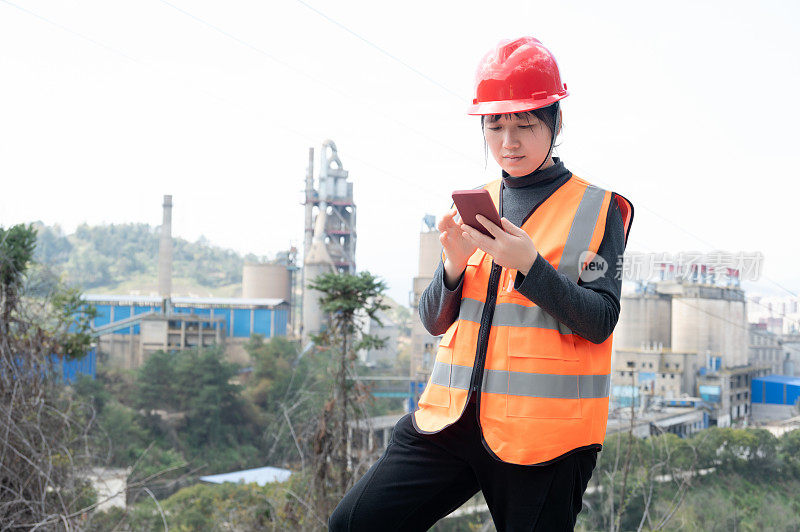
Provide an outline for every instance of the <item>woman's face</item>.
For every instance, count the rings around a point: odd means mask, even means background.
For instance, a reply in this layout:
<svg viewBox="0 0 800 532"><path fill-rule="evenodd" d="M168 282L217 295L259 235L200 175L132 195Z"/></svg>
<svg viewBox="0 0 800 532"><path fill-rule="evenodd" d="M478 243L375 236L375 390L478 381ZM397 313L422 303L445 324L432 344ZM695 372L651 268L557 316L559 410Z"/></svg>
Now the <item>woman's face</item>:
<svg viewBox="0 0 800 532"><path fill-rule="evenodd" d="M493 121L493 115L486 116L484 123L484 132L488 147L497 163L510 175L516 177L524 176L537 169L549 152L551 144L551 134L549 128L533 114L529 114L519 117L512 113L500 115L500 120ZM541 168L545 168L554 164L549 158Z"/></svg>

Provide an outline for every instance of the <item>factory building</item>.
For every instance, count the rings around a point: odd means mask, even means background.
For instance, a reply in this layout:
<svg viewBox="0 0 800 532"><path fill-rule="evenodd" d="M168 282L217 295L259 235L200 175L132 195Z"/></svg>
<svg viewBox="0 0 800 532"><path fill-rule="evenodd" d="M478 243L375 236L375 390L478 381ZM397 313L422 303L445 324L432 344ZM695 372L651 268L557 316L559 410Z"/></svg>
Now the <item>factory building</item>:
<svg viewBox="0 0 800 532"><path fill-rule="evenodd" d="M414 312L415 318L412 327L412 350L410 376L420 381L425 382L429 376L440 337L432 336L424 327L419 317L418 309L421 295L430 283L441 259L442 246L439 240L439 232L436 226L436 220L434 215L426 214L422 221L422 228L420 234L418 272L413 281L413 291L409 303Z"/></svg>
<svg viewBox="0 0 800 532"><path fill-rule="evenodd" d="M751 390L751 383L757 377L765 374L768 370L755 368L749 364L737 367L719 367L718 363L712 363L711 367L700 367L697 383L698 394L710 409L710 424L723 427L730 426L732 422L750 418Z"/></svg>
<svg viewBox="0 0 800 532"><path fill-rule="evenodd" d="M255 299L237 298L201 298L179 297L171 298L169 312L162 312L163 300L156 296L125 296L94 294L83 295L83 300L95 306L98 314L90 324L98 337L98 348L107 358L107 363L114 367L137 368L144 362L149 354L158 350L166 351L219 344L224 345L228 360L245 365L250 362L243 346L252 334L261 334L268 338L276 335L285 336L287 332L289 306L284 299L270 298Z"/></svg>
<svg viewBox="0 0 800 532"><path fill-rule="evenodd" d="M319 174L314 178L314 149L310 148L305 180L303 265L299 267L296 247L280 253L272 263L244 263L242 275L242 297L225 298L177 297L172 292L172 196L164 195L162 224L160 230L158 270L158 293L149 296L129 295L87 294L83 300L96 306L99 313L91 325L103 357L111 365L128 368L139 367L153 351L183 349L198 346L223 345L228 360L247 366L251 362L243 347L252 334L301 338L305 347L309 346L311 334L321 332L326 325L326 318L319 305L319 294L308 286L322 273L356 273L356 208L353 198L353 187L339 157L335 143L327 139L319 152ZM364 324L368 332L387 339L386 347L358 353L363 362L371 365L396 360L399 328L387 314L381 313L382 326L372 319Z"/></svg>
<svg viewBox="0 0 800 532"><path fill-rule="evenodd" d="M614 334L614 349L612 363L612 404L617 407L632 402L645 408L660 401L690 396L700 396L709 412L708 423L726 425L749 416L750 386L751 379L770 370L753 363L749 346L750 334L747 322L746 303L743 290L738 285L736 272L732 272L727 283L710 275L704 265L697 265L684 277L677 277L669 264L661 263L661 278L656 281L638 282L635 293L624 294L621 298L621 312Z"/></svg>
<svg viewBox="0 0 800 532"><path fill-rule="evenodd" d="M612 386L612 395L628 398L677 398L694 389L696 384L697 360L696 353L676 352L664 347L662 343L657 343L643 344L637 349L620 348L615 351L613 361ZM653 402L649 399L648 404Z"/></svg>
<svg viewBox="0 0 800 532"><path fill-rule="evenodd" d="M788 360L791 364L783 367L787 369L781 374L791 376L797 375L797 370L800 366L800 333L792 333L790 334L783 334L781 337L781 345L784 355L784 360ZM790 369L791 373L785 371Z"/></svg>
<svg viewBox="0 0 800 532"><path fill-rule="evenodd" d="M752 379L752 415L754 420L759 421L784 420L800 415L800 377L777 375L768 375Z"/></svg>
<svg viewBox="0 0 800 532"><path fill-rule="evenodd" d="M223 345L228 360L245 365L249 364L249 357L243 347L252 334L261 334L268 338L277 335L286 336L290 328L290 303L291 287L295 272L293 251L283 255L282 261L274 264L245 264L243 271L243 293L247 296L240 298L190 297L172 297L172 236L171 232L172 196L165 194L163 204L163 219L160 231L158 271L159 295L147 296L130 295L84 294L81 299L96 307L97 315L92 321L92 334L97 337L98 350L105 362L113 367L138 368L150 353L160 350L177 350L201 346Z"/></svg>
<svg viewBox="0 0 800 532"><path fill-rule="evenodd" d="M302 273L302 298L299 313L302 319L298 332L306 346L312 334L321 332L325 324L325 318L318 301L320 294L309 286L317 276L327 273L356 273L355 253L357 236L356 229L356 208L353 198L353 183L347 181L350 172L345 170L339 157L335 143L331 140L325 140L320 153L320 167L316 188L314 182L314 150L310 147L305 183L305 217L303 266Z"/></svg>
<svg viewBox="0 0 800 532"><path fill-rule="evenodd" d="M749 336L748 357L750 364L762 368L767 368L770 373L778 375L782 374L784 357L781 339L779 335L769 330L766 323L749 323Z"/></svg>

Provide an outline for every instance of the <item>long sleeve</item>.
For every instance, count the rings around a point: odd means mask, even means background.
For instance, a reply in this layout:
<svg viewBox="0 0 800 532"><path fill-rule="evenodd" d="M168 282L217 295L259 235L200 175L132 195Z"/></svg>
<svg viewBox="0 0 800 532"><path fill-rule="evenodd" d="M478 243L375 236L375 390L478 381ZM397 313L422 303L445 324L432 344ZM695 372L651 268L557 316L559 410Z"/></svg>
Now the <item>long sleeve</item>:
<svg viewBox="0 0 800 532"><path fill-rule="evenodd" d="M420 297L419 308L420 317L423 325L431 335L436 336L443 334L457 318L460 310L462 288L463 284L463 271L456 287L448 288L444 280L444 269L441 258L431 282Z"/></svg>
<svg viewBox="0 0 800 532"><path fill-rule="evenodd" d="M606 262L608 266L607 272L597 279L587 282L579 279L577 284L556 270L542 255L538 255L527 276L517 272L514 288L576 333L594 343L602 343L611 335L618 320L620 308L622 258L626 244L622 217L617 201L613 197L608 213L604 236L598 249L598 253Z"/></svg>

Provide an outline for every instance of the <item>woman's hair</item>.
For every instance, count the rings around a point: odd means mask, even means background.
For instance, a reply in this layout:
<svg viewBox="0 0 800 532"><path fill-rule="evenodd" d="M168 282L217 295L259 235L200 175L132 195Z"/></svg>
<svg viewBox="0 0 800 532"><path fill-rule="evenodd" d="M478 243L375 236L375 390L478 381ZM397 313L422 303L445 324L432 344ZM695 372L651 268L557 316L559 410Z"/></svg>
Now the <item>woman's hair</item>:
<svg viewBox="0 0 800 532"><path fill-rule="evenodd" d="M528 111L512 113L518 118L522 118L534 116L540 120L549 130L553 138L557 133L555 128L561 102L557 101L554 103L545 107ZM501 119L501 114L494 115L481 115L481 128L483 133L486 120L491 123ZM485 159L488 157L488 149L484 134Z"/></svg>
<svg viewBox="0 0 800 532"><path fill-rule="evenodd" d="M559 101L545 107L533 110L513 113L517 118L522 118L533 115L546 125L550 131L552 136L556 134L555 129L556 118L559 110ZM483 128L486 119L488 118L490 122L494 122L500 119L502 115L500 113L495 115L481 115L481 127Z"/></svg>

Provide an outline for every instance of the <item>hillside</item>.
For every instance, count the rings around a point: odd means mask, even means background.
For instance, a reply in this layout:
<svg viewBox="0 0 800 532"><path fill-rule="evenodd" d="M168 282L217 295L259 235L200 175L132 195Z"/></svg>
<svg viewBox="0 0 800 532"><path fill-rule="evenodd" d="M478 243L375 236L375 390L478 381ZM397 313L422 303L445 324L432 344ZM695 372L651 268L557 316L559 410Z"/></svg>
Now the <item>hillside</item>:
<svg viewBox="0 0 800 532"><path fill-rule="evenodd" d="M117 294L133 294L147 295L157 292L159 228L144 224L114 224L98 226L80 225L73 234L65 234L59 226L47 226L37 221L38 236L35 260L55 274L86 292ZM266 259L252 254L243 256L232 250L210 245L203 237L192 243L180 237L173 237L173 272L172 276L173 294L183 296L232 297L241 296L242 269L245 261L257 261Z"/></svg>

